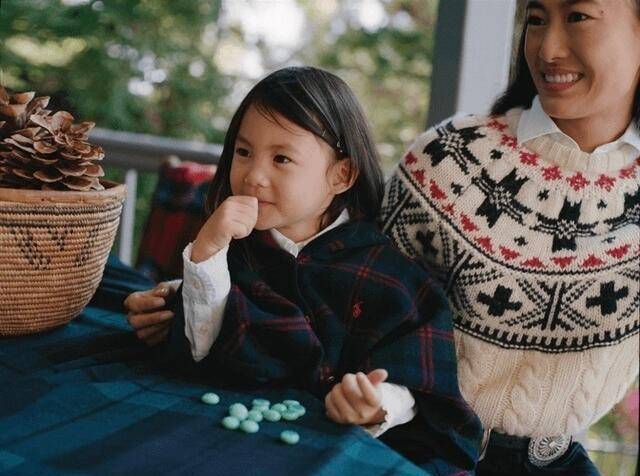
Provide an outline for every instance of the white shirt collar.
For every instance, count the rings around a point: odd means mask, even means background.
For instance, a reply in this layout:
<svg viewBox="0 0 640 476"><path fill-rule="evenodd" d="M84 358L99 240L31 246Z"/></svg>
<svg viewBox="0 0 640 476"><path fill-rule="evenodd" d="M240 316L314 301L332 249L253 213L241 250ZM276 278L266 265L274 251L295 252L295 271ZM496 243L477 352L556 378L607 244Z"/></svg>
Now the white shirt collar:
<svg viewBox="0 0 640 476"><path fill-rule="evenodd" d="M294 242L274 228L269 231L280 248L297 257L302 248L310 242L321 235L338 226L349 221L350 217L347 209L344 209L333 223L326 227L315 235L303 241L296 243Z"/></svg>
<svg viewBox="0 0 640 476"><path fill-rule="evenodd" d="M524 110L519 121L517 131L517 137L518 143L523 144L532 139L546 135L550 135L564 145L580 151L579 145L572 138L561 131L555 123L546 113L542 107L538 96L536 96L533 101L530 109ZM620 149L625 145L635 148L634 154L640 153L640 132L632 122L621 137L612 142L598 146L592 153L609 153Z"/></svg>

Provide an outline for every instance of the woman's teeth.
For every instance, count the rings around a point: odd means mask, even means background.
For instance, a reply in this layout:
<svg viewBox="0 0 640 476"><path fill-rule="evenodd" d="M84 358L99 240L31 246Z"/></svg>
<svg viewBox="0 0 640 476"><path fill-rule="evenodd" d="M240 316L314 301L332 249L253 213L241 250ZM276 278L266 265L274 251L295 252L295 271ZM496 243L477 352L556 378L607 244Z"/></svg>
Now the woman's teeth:
<svg viewBox="0 0 640 476"><path fill-rule="evenodd" d="M580 78L579 74L570 74L552 75L544 74L543 76L545 81L551 83L567 83L576 82Z"/></svg>

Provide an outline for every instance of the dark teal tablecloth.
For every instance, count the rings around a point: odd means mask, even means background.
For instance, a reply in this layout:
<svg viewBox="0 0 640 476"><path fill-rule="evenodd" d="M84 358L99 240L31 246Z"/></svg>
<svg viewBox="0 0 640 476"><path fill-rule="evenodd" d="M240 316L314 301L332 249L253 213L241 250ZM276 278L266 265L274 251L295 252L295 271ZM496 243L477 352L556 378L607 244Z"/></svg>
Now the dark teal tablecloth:
<svg viewBox="0 0 640 476"><path fill-rule="evenodd" d="M240 393L211 387L168 374L156 367L148 349L135 339L122 313L91 306L67 326L45 333L17 338L0 338L0 475L119 475L171 474L206 475L377 475L381 474L408 475L425 474L419 468L357 427L336 425L324 417L322 403L307 394L294 390L272 390L259 393ZM305 416L294 422L262 423L260 433L250 435L221 428L219 423L232 402L249 404L256 396L278 401L288 398L300 400L308 410ZM296 430L302 438L297 446L286 446L277 437L285 429ZM223 399L218 406L208 406L198 401L201 394L215 390Z"/></svg>

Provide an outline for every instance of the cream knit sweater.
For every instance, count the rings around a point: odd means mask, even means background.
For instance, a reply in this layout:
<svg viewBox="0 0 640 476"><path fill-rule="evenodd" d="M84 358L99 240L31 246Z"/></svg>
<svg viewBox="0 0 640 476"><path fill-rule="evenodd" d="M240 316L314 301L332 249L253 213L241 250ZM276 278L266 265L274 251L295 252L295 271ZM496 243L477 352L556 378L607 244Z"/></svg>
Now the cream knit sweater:
<svg viewBox="0 0 640 476"><path fill-rule="evenodd" d="M590 154L571 149L547 137L536 138L521 147L515 137L521 110L514 109L502 117L464 117L431 129L418 138L396 170L388 186L382 211L383 229L408 255L421 258L437 275L448 294L454 314L461 390L486 427L517 436L575 434L589 427L619 401L638 372L640 300L640 158L630 162L622 153Z"/></svg>

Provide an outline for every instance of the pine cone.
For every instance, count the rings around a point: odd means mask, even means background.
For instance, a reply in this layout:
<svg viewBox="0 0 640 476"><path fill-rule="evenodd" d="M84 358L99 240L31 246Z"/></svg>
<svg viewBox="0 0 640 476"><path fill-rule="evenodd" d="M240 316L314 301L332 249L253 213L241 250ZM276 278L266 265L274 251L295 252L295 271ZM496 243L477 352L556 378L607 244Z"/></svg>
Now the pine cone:
<svg viewBox="0 0 640 476"><path fill-rule="evenodd" d="M0 187L51 190L103 190L99 180L105 174L98 162L104 158L103 148L87 143L89 132L95 124L91 122L73 123L73 116L65 111L53 112L45 109L50 97L36 97L34 92L9 94L0 84Z"/></svg>

